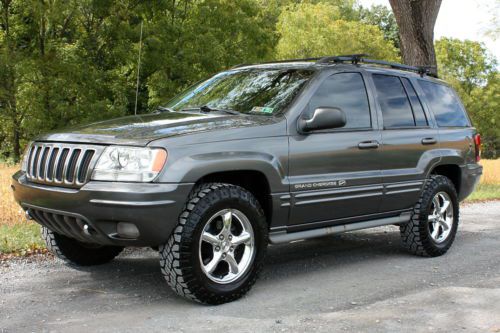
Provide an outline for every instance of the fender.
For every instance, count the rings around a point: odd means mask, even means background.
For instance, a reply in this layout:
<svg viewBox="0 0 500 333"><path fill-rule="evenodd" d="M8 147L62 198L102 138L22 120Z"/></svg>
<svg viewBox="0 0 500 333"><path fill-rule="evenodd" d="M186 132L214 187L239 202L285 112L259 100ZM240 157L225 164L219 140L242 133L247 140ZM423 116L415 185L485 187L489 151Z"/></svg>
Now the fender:
<svg viewBox="0 0 500 333"><path fill-rule="evenodd" d="M452 149L438 149L432 151L440 157L437 159L433 159L428 165L426 169L426 180L430 177L431 172L437 167L441 165L456 165L462 167L465 163L465 159L461 156L459 151Z"/></svg>
<svg viewBox="0 0 500 333"><path fill-rule="evenodd" d="M200 179L210 174L228 171L241 171L245 170L262 172L266 178L273 192L288 192L289 188L287 176L288 164L288 139L284 136L273 137L207 144L201 144L170 149L167 164L158 180L160 182L195 183Z"/></svg>

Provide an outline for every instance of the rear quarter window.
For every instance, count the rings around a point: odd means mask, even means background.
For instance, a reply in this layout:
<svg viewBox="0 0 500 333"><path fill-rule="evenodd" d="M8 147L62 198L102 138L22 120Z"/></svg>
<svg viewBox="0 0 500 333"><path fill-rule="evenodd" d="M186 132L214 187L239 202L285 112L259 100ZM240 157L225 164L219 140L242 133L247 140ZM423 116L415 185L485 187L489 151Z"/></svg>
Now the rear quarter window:
<svg viewBox="0 0 500 333"><path fill-rule="evenodd" d="M423 91L427 102L435 117L437 123L439 127L466 127L470 126L470 123L463 107L459 100L458 96L456 94L451 88L444 85L428 81L419 80L419 84Z"/></svg>

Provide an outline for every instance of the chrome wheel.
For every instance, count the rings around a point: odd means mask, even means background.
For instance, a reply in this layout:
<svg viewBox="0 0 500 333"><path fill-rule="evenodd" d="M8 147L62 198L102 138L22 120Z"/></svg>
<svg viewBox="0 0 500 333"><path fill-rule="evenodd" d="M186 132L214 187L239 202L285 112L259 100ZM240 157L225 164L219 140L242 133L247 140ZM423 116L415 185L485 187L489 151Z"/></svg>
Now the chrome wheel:
<svg viewBox="0 0 500 333"><path fill-rule="evenodd" d="M215 282L225 284L235 281L245 273L251 265L255 254L255 245L253 229L251 224L247 217L240 211L235 209L224 209L213 215L204 226L200 240L199 249L199 254L202 270L209 279Z"/></svg>
<svg viewBox="0 0 500 333"><path fill-rule="evenodd" d="M440 243L446 240L450 233L453 225L454 217L454 210L453 203L449 195L445 192L438 192L434 197L432 201L431 208L431 212L428 218L428 223L429 233L431 237L436 243Z"/></svg>

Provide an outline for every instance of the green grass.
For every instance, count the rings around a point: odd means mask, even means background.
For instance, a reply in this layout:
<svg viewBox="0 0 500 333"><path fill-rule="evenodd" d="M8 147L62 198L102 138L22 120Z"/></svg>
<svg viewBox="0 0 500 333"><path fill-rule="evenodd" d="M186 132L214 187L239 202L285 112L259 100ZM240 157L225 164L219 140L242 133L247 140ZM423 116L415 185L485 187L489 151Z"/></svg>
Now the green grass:
<svg viewBox="0 0 500 333"><path fill-rule="evenodd" d="M475 190L467 199L468 202L474 201L491 200L496 199L500 199L500 184L479 184L476 188Z"/></svg>
<svg viewBox="0 0 500 333"><path fill-rule="evenodd" d="M45 244L42 240L40 232L40 226L33 222L28 223L20 223L13 225L0 225L0 254L5 253L16 253L22 255L26 254L26 253L45 248Z"/></svg>

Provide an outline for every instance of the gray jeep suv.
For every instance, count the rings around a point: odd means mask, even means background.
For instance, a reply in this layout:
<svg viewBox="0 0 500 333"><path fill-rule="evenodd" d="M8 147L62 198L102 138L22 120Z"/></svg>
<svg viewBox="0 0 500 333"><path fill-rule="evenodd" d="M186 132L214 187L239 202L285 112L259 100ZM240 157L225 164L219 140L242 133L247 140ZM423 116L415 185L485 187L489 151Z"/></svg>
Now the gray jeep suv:
<svg viewBox="0 0 500 333"><path fill-rule="evenodd" d="M417 255L433 257L445 254L454 241L459 219L459 203L472 192L482 172L480 164L480 139L456 93L446 83L428 75L425 69L363 58L355 55L238 66L196 84L152 114L126 117L40 136L28 148L20 171L13 176L12 187L14 195L28 217L41 224L48 248L58 257L74 265L95 265L110 261L127 246L149 246L159 250L161 271L168 283L178 294L202 303L219 304L234 300L245 294L257 279L268 245L385 225L399 225L404 248Z"/></svg>

